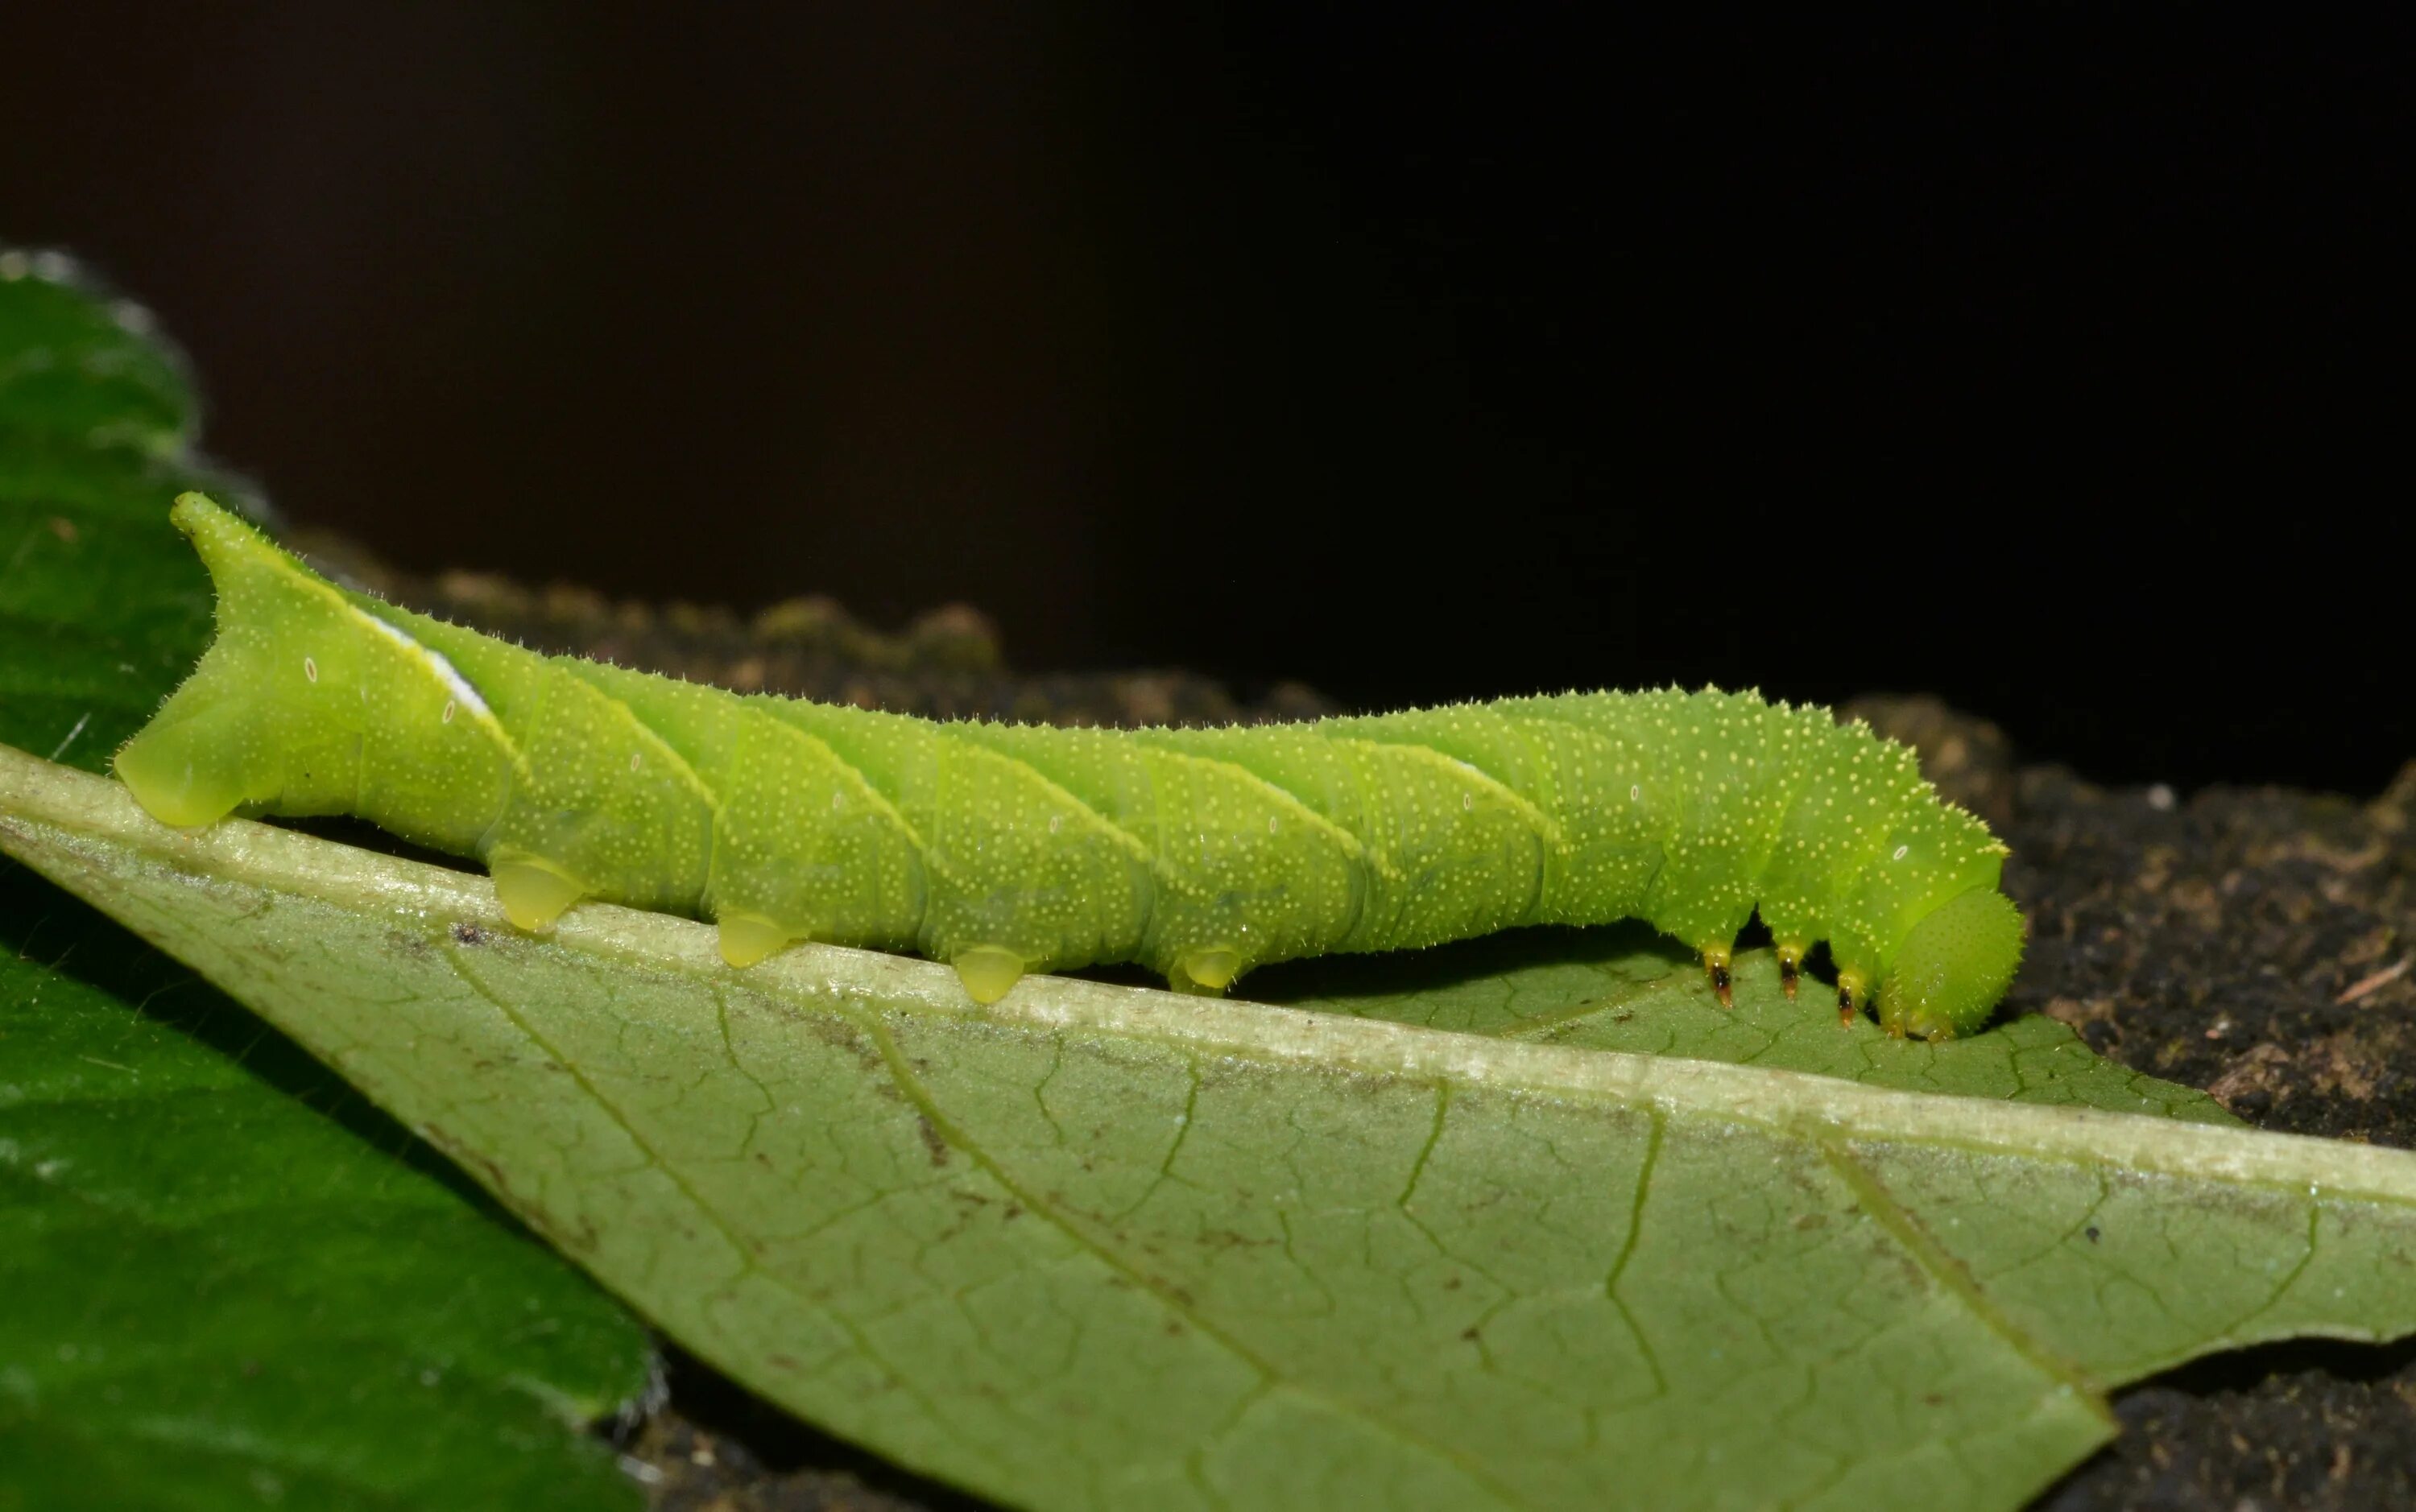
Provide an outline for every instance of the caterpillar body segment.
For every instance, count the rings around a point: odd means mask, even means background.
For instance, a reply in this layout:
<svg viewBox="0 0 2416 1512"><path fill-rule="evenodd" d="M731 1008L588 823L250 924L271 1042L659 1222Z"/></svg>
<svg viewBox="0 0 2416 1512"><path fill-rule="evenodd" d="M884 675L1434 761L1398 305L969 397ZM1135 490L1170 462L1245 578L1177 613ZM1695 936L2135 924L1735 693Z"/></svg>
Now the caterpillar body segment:
<svg viewBox="0 0 2416 1512"><path fill-rule="evenodd" d="M1182 990L1219 992L1256 965L1305 955L1421 947L1531 923L1592 924L1639 917L1699 951L1723 1001L1733 940L1757 910L1773 933L1790 996L1811 944L1825 938L1838 966L1841 1015L1872 1000L1891 1032L1936 1037L1976 1030L2005 990L2020 953L2021 918L1997 888L2003 849L1976 818L1936 799L1904 749L1822 711L1714 691L1572 694L1251 728L1100 731L928 720L719 690L518 647L329 585L200 495L183 496L172 515L204 555L219 591L219 635L193 675L117 756L117 772L156 817L189 827L229 815L355 814L415 843L485 861L514 924L542 930L582 897L717 920L726 960L744 967L800 939L922 953L954 963L973 996L993 1002L1026 972L1134 960Z"/></svg>

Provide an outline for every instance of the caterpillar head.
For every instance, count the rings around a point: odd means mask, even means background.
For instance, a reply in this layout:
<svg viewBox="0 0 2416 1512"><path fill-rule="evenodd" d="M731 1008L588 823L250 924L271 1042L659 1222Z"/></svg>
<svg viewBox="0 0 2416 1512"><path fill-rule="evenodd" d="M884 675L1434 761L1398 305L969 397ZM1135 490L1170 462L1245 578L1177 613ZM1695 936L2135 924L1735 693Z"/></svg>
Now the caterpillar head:
<svg viewBox="0 0 2416 1512"><path fill-rule="evenodd" d="M1990 886L1963 892L1923 919L1906 939L1880 987L1877 1017L1890 1034L1937 1040L1971 1033L1983 1025L2009 985L2020 958L2026 929L2023 917L2009 898Z"/></svg>

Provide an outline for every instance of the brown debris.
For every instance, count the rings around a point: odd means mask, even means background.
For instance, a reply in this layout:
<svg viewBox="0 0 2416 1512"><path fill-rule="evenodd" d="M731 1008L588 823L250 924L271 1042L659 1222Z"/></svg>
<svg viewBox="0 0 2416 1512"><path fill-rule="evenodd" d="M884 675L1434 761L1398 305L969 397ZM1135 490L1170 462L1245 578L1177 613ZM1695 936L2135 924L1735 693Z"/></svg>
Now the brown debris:
<svg viewBox="0 0 2416 1512"><path fill-rule="evenodd" d="M2272 1107L2274 1098L2291 1084L2295 1068L2290 1056L2274 1044L2265 1043L2252 1047L2206 1087L2206 1091L2234 1114L2250 1120Z"/></svg>
<svg viewBox="0 0 2416 1512"><path fill-rule="evenodd" d="M2398 980L2406 974L2411 963L2416 961L2416 956L2404 956L2392 966L2365 976L2345 990L2335 998L2335 1002L2343 1004L2354 1003Z"/></svg>
<svg viewBox="0 0 2416 1512"><path fill-rule="evenodd" d="M775 1468L764 1463L740 1436L702 1426L667 1408L648 1417L621 1449L624 1469L647 1489L654 1512L931 1512L934 1504L875 1489L850 1470L801 1466Z"/></svg>

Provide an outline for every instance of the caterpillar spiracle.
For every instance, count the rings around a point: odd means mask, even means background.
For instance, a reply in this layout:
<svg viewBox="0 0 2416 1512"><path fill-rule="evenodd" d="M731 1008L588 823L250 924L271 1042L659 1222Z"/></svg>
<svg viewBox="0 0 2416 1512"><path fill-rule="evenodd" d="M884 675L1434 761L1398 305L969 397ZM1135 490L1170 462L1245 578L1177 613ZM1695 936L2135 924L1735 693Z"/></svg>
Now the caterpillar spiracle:
<svg viewBox="0 0 2416 1512"><path fill-rule="evenodd" d="M587 897L715 921L727 963L743 968L800 939L924 954L954 965L974 999L995 1002L1026 972L1138 961L1181 990L1219 992L1254 966L1300 956L1421 947L1523 925L1643 920L1699 952L1724 1001L1733 942L1758 908L1791 996L1807 951L1829 942L1842 1022L1873 999L1889 1032L1938 1039L1977 1030L2006 990L2022 951L2023 919L1998 887L2004 848L1979 819L1937 798L1907 749L1813 708L1720 692L1572 693L1257 727L1114 731L946 722L725 691L520 647L331 585L204 497L185 494L171 512L215 579L219 630L196 669L115 758L115 771L154 817L190 828L232 815L355 815L415 844L485 862L511 922L538 932Z"/></svg>

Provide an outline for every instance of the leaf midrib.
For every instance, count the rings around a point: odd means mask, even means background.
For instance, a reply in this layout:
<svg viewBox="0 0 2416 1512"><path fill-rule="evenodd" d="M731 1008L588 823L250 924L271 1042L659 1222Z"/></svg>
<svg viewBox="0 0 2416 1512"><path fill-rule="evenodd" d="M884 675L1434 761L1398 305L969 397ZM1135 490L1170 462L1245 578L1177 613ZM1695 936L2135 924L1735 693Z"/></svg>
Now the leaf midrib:
<svg viewBox="0 0 2416 1512"><path fill-rule="evenodd" d="M765 994L818 999L851 992L929 1017L1136 1038L1194 1053L1430 1081L1438 1078L1578 1100L1600 1100L1804 1135L1813 1132L2206 1179L2416 1206L2416 1152L2054 1104L2031 1104L1875 1087L1831 1076L1611 1051L1511 1043L1475 1035L1244 1002L1223 1002L1069 978L1030 978L990 1009L973 1006L947 966L876 952L806 944L734 977L719 959L710 925L594 903L572 910L541 946L702 981L737 981ZM187 835L157 825L120 786L0 747L0 820L32 844L68 851L113 841L201 885L243 884L356 911L390 912L406 904L432 918L476 922L515 938L486 879L239 819Z"/></svg>
<svg viewBox="0 0 2416 1512"><path fill-rule="evenodd" d="M842 1009L842 1013L872 1040L897 1089L949 1145L962 1152L1027 1210L1057 1229L1074 1245L1128 1280L1258 1376L1266 1388L1292 1391L1422 1453L1431 1454L1514 1507L1527 1502L1450 1445L1439 1444L1360 1403L1295 1380L1211 1319L1176 1298L1164 1282L1088 1232L1043 1194L1018 1180L949 1117L914 1073L884 1026ZM560 1067L730 1246L743 1275L760 1278L835 1323L897 1385L915 1396L934 1422L945 1424L948 1415L915 1387L912 1374L890 1364L853 1319L816 1301L789 1278L758 1264L753 1248L717 1206L630 1122L617 1103L477 976L455 947L444 951L456 978L505 1017L531 1044Z"/></svg>

